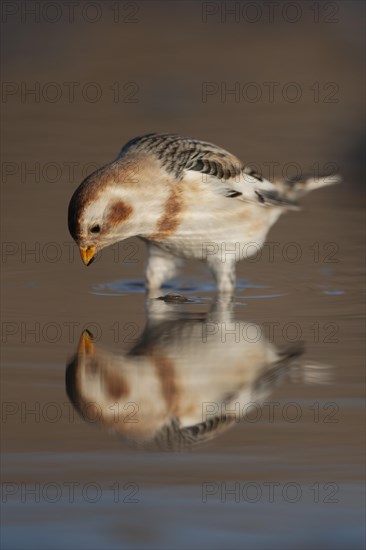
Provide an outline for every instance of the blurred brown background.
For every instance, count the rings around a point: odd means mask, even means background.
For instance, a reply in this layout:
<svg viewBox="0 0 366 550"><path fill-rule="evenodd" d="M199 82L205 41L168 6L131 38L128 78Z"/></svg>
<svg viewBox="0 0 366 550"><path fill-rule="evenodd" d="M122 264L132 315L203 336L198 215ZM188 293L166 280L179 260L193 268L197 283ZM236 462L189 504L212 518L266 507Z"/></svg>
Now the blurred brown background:
<svg viewBox="0 0 366 550"><path fill-rule="evenodd" d="M62 2L27 2L6 2L2 7L3 32L2 45L3 84L2 92L3 130L3 162L16 164L3 167L2 184L9 201L4 204L6 214L12 210L10 233L17 232L20 201L31 199L37 215L28 231L43 232L46 219L48 229L58 238L66 238L65 209L70 195L85 173L114 157L125 142L133 136L152 131L171 131L212 141L232 151L246 162L259 164L265 175L269 175L268 163L279 163L275 171L279 176L287 163L296 163L306 170L318 163L321 169L327 163L333 163L351 177L347 185L360 183L364 114L363 29L364 3L359 1L323 2L147 2L76 2L73 8ZM38 162L38 176L27 172ZM71 178L67 163L76 163Z"/></svg>

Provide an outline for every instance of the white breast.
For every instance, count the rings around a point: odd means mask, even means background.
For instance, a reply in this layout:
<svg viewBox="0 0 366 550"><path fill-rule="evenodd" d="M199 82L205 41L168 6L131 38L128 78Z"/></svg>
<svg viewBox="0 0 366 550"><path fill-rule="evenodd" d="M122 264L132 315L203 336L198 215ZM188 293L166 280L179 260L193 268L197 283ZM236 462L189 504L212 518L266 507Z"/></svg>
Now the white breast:
<svg viewBox="0 0 366 550"><path fill-rule="evenodd" d="M205 251L238 250L237 260L243 259L257 253L258 249L263 245L270 227L275 223L283 211L279 208L267 208L253 202L247 202L233 198L228 198L217 193L214 188L212 192L206 184L200 183L197 178L193 181L185 181L184 205L180 224L174 233L167 238L157 244L171 253L187 258L193 258L205 260Z"/></svg>

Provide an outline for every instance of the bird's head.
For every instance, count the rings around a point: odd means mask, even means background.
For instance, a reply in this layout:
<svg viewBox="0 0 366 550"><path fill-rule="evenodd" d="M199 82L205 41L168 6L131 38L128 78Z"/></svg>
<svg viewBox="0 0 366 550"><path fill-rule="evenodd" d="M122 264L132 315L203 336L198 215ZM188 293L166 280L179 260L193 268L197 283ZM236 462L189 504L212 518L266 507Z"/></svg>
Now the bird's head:
<svg viewBox="0 0 366 550"><path fill-rule="evenodd" d="M137 234L134 221L133 194L131 189L120 184L115 177L115 170L109 165L98 170L86 178L75 191L69 203L68 216L68 225L70 233L79 248L82 259L85 265L90 265L98 251L119 241Z"/></svg>

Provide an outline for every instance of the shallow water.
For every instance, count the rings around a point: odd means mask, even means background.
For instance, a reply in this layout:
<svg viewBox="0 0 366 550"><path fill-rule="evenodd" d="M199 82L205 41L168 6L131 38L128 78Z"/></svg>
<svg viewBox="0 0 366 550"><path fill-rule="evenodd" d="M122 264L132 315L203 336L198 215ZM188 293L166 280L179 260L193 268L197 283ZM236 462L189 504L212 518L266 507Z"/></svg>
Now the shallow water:
<svg viewBox="0 0 366 550"><path fill-rule="evenodd" d="M364 33L361 2L326 2L315 24L309 2L288 3L302 6L304 16L299 23L226 21L219 12L203 22L203 5L219 6L220 2L129 2L121 8L119 24L112 24L110 2L97 23L82 21L77 7L76 23L55 22L28 23L15 14L4 28L3 55L7 81L27 84L55 82L65 91L64 82L79 82L74 102L64 95L54 102L15 93L5 97L2 110L5 133L2 214L2 387L2 547L10 550L43 549L247 549L261 550L360 549L364 547L364 334L364 224L362 164L363 120L362 74ZM344 184L316 191L303 201L303 210L284 215L272 229L260 255L238 265L238 286L232 303L217 300L212 279L202 265L191 263L161 292L182 294L186 303L146 300L143 284L145 247L137 238L108 249L86 270L67 230L66 213L70 196L85 174L111 160L130 137L153 131L171 131L215 142L267 173L268 163L276 163L277 177L290 162L304 170L337 165L344 176ZM264 94L257 103L218 94L203 100L203 86L209 82L232 89L234 83L257 83ZM103 92L100 102L85 101L80 92L87 82L96 82ZM300 102L285 101L281 90L295 80L303 92ZM266 100L264 82L278 82L274 102ZM137 101L128 101L128 83L135 86ZM336 101L326 101L336 83ZM121 99L115 102L116 81L120 85ZM320 99L314 100L314 85L319 84Z"/></svg>
<svg viewBox="0 0 366 550"><path fill-rule="evenodd" d="M346 234L341 228L362 222L362 210L356 205L341 206L344 191L340 187L333 192L335 205L328 209L325 190L307 200L307 211L283 219L270 233L269 242L287 243L288 228L306 257L292 262L279 249L273 258L239 264L239 286L232 303L217 301L208 273L198 264L162 290L162 295L175 291L189 299L186 303L166 303L160 300L146 300L142 287L142 262L116 267L110 258L85 271L76 256L74 262L26 262L21 270L10 258L4 278L5 302L3 333L2 391L3 395L3 538L7 548L185 548L188 539L193 548L330 548L362 548L364 503L360 484L363 468L363 411L362 244L361 235ZM306 256L315 241L323 254L329 241L338 245L331 262ZM108 266L115 272L108 281ZM84 330L88 328L95 341Z"/></svg>

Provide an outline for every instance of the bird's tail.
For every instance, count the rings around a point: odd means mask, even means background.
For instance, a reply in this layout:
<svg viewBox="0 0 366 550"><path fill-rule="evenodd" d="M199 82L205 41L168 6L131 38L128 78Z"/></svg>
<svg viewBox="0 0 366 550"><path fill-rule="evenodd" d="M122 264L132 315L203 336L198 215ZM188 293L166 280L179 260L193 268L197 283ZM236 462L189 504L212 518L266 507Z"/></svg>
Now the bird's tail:
<svg viewBox="0 0 366 550"><path fill-rule="evenodd" d="M339 183L343 180L339 174L327 174L316 176L308 174L305 174L299 177L287 179L279 186L281 186L283 195L290 200L296 201L311 191L319 189L322 187Z"/></svg>
<svg viewBox="0 0 366 550"><path fill-rule="evenodd" d="M245 185L238 186L232 185L232 189L225 196L236 197L241 200L259 203L263 206L274 207L281 207L290 210L299 210L298 200L308 193L319 188L341 182L341 176L336 174L326 174L315 176L312 174L305 174L301 176L287 179L280 181L271 182L252 173L245 174Z"/></svg>

